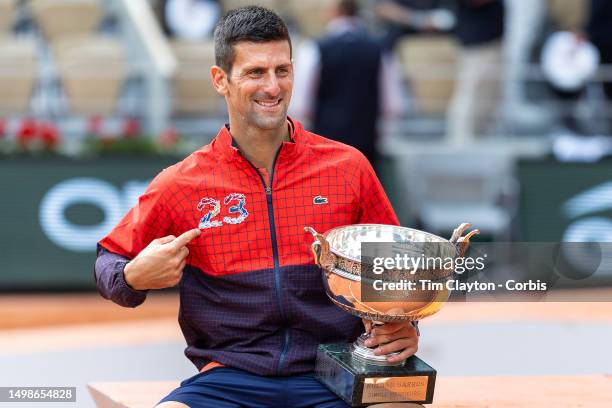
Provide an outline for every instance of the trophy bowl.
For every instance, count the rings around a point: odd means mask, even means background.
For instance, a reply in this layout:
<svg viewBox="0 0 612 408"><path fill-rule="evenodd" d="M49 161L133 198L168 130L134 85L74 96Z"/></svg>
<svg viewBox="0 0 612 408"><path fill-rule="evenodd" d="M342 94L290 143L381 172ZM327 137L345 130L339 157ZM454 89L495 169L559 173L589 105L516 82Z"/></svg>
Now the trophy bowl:
<svg viewBox="0 0 612 408"><path fill-rule="evenodd" d="M354 315L370 321L375 325L389 322L408 321L418 321L439 311L450 296L450 292L444 283L454 276L453 262L435 268L423 268L409 272L405 270L387 270L399 281L418 281L425 280L444 284L434 285L435 289L427 288L402 291L389 294L384 290L372 297L364 293L364 282L371 281L372 273L366 273L366 268L371 267L361 254L363 243L382 243L388 251L384 256L389 257L408 255L431 258L454 259L463 256L469 245L469 239L480 231L474 230L462 236L471 224L463 223L454 231L450 240L420 230L399 226L375 224L359 224L337 227L320 234L310 227L304 228L315 237L312 247L315 262L322 270L323 283L328 297L338 307ZM387 358L391 355L375 356L370 348L363 344L369 335L363 333L353 345L353 355L371 364L388 365Z"/></svg>
<svg viewBox="0 0 612 408"><path fill-rule="evenodd" d="M420 230L390 225L360 224L337 227L320 234L310 227L304 229L313 235L312 251L315 263L321 268L324 287L328 297L335 305L349 313L363 319L367 330L353 344L339 343L319 345L315 365L315 377L352 407L363 407L376 403L409 402L415 404L432 403L437 371L415 355L403 361L389 363L388 358L400 353L395 352L384 355L376 355L373 348L365 346L371 326L394 322L408 321L416 326L417 321L437 312L449 298L450 291L445 283L452 279L457 259L463 257L469 245L469 239L480 231L473 230L463 236L471 224L463 223L456 229L449 240ZM380 260L388 260L397 256L449 259L448 263L416 264L410 269L393 262L384 265L383 270L375 269ZM407 282L406 290L400 286L399 290L380 290L370 284L377 281L388 282ZM433 282L437 285L418 285L419 281Z"/></svg>

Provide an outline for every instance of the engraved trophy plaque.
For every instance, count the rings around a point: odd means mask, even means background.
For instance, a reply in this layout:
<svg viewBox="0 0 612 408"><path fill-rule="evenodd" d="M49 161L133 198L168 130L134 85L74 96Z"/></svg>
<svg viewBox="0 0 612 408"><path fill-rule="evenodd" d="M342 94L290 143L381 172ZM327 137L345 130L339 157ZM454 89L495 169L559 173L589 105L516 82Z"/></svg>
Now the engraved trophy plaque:
<svg viewBox="0 0 612 408"><path fill-rule="evenodd" d="M315 237L312 246L315 263L321 268L324 285L327 295L334 304L349 313L378 325L390 322L407 321L416 322L439 311L450 295L450 291L446 289L406 291L387 299L372 299L365 295L362 280L366 280L367 261L362 254L362 244L373 243L385 243L398 255L407 252L418 252L425 256L442 256L452 259L463 257L469 245L469 239L480 231L474 230L463 236L471 224L463 223L453 233L449 240L419 230L391 225L361 224L338 227L321 234L309 226L304 229ZM379 403L408 402L418 404L432 402L436 375L436 371L415 355L399 363L389 363L386 358L392 355L374 355L374 349L364 345L369 334L363 334L352 344L323 344L318 347L315 374L318 379L351 406L360 407ZM414 271L409 278L414 280L425 276L437 282L445 282L453 278L454 270L452 263L444 267Z"/></svg>

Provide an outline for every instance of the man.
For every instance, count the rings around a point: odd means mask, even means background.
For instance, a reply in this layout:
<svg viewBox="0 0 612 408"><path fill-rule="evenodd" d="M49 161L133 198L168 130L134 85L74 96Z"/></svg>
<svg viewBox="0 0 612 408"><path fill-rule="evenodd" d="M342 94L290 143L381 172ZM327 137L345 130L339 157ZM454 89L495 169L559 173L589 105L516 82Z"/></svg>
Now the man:
<svg viewBox="0 0 612 408"><path fill-rule="evenodd" d="M479 136L488 135L494 125L501 90L500 81L500 73L502 65L502 43L504 31L504 21L505 9L503 0L457 0L457 24L455 34L459 42L459 55L457 79L453 96L448 110L447 121L447 135L452 142L458 145L473 142Z"/></svg>
<svg viewBox="0 0 612 408"><path fill-rule="evenodd" d="M590 0L590 14L586 28L586 33L589 39L597 48L600 54L600 62L604 67L608 67L612 66L612 2L604 0ZM603 86L604 96L609 104L612 100L612 80L609 70L603 82ZM612 116L609 112L609 108L604 111L608 112L607 117L606 132L612 132Z"/></svg>
<svg viewBox="0 0 612 408"><path fill-rule="evenodd" d="M101 243L96 268L97 284L103 296L125 306L135 307L145 300L147 290L180 285L179 322L187 343L186 354L201 373L186 380L160 403L159 407L347 407L337 397L314 379L312 372L318 343L351 342L364 329L361 321L333 306L324 293L319 271L311 259L310 246L312 239L303 227L309 225L322 232L335 226L363 222L397 224L397 219L373 171L364 156L352 148L305 131L301 124L286 117L293 84L291 45L286 26L276 14L262 7L250 6L230 11L215 28L216 65L211 68L212 85L226 99L230 123L222 128L214 141L158 175L136 205ZM416 353L418 341L415 328L408 324L389 324L374 330L371 344L381 353L400 351L399 360Z"/></svg>
<svg viewBox="0 0 612 408"><path fill-rule="evenodd" d="M386 27L386 34L383 43L386 51L393 51L399 39L406 35L412 35L424 33L447 33L455 26L455 18L450 10L453 5L453 0L375 0L373 9L374 13Z"/></svg>
<svg viewBox="0 0 612 408"><path fill-rule="evenodd" d="M370 35L358 15L358 5L356 0L336 0L329 8L330 19L326 33L318 42L304 41L301 45L296 59L295 86L291 114L312 121L312 129L318 134L351 145L359 150L376 166L376 155L377 123L380 112L388 118L400 113L401 97L401 79L397 63L393 64L390 56L383 56L382 47L377 39Z"/></svg>

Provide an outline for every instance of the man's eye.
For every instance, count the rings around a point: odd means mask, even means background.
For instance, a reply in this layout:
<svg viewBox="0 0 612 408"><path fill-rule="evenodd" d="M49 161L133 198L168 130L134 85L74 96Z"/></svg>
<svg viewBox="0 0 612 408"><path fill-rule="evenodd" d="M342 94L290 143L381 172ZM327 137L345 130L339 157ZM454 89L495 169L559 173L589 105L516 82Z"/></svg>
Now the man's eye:
<svg viewBox="0 0 612 408"><path fill-rule="evenodd" d="M281 68L277 70L277 73L282 76L285 76L289 74L289 69L285 68Z"/></svg>
<svg viewBox="0 0 612 408"><path fill-rule="evenodd" d="M256 77L263 75L263 70L258 70L260 69L256 70L249 71L248 75Z"/></svg>

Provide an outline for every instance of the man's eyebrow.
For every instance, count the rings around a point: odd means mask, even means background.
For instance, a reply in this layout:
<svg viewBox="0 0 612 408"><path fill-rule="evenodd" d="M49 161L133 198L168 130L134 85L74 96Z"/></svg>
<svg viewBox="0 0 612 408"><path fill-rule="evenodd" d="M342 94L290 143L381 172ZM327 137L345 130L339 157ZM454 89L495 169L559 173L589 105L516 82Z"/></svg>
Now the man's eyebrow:
<svg viewBox="0 0 612 408"><path fill-rule="evenodd" d="M268 68L264 66L255 65L251 65L249 66L245 66L242 70L242 72L247 72L255 70L265 70ZM284 68L288 68L292 66L292 63L282 63L284 64L277 65L274 69Z"/></svg>
<svg viewBox="0 0 612 408"><path fill-rule="evenodd" d="M242 72L247 72L260 69L262 70L266 68L265 67L256 65L251 65L243 67Z"/></svg>

